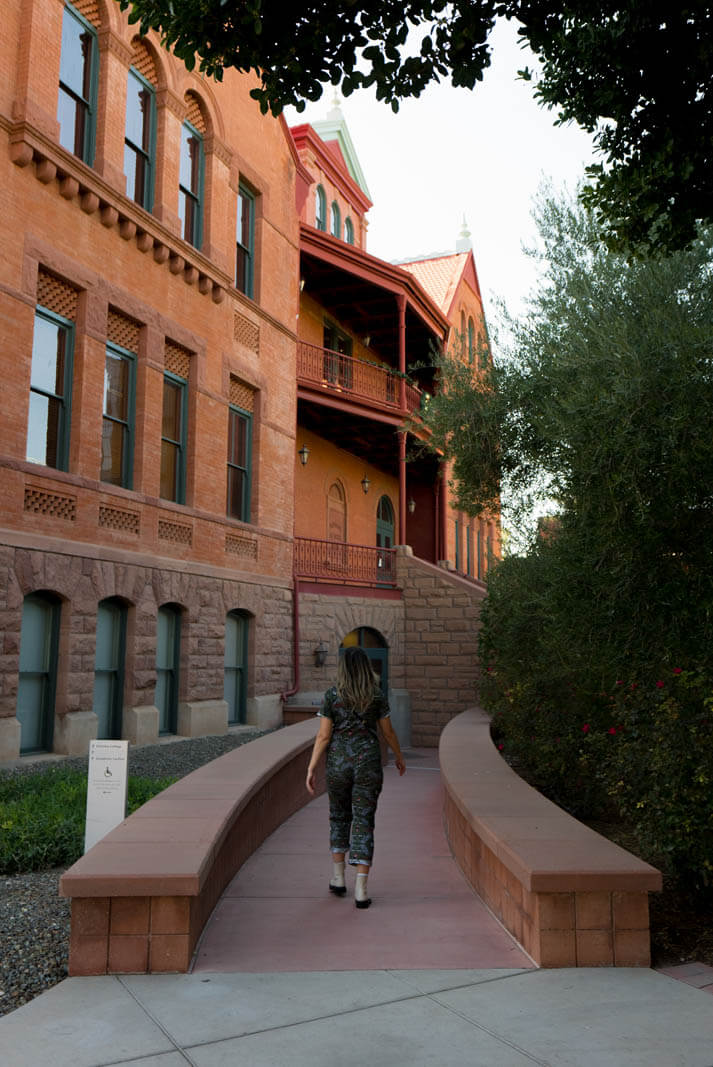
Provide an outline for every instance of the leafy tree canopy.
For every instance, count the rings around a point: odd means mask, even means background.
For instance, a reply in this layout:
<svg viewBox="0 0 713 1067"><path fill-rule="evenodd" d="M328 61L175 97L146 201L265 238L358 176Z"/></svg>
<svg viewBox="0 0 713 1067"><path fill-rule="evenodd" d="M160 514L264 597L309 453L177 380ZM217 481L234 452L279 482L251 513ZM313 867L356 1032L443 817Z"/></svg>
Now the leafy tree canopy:
<svg viewBox="0 0 713 1067"><path fill-rule="evenodd" d="M443 361L444 388L430 402L428 416L436 443L452 458L461 504L473 513L494 505L503 478L513 495L530 506L533 490L556 501L560 512L554 529L536 544L526 574L539 574L533 586L543 603L540 627L560 628L559 656L571 659L576 648L582 660L613 663L627 652L636 657L673 652L707 658L713 637L713 441L710 434L713 408L713 232L704 230L688 249L662 258L629 260L604 246L585 207L544 195L537 210L543 279L530 301L527 317L509 324L511 341L506 359L494 365L485 362L477 379L456 358Z"/></svg>
<svg viewBox="0 0 713 1067"><path fill-rule="evenodd" d="M318 100L326 83L338 84L346 97L359 87L374 86L378 97L397 110L400 99L418 95L431 81L450 76L455 86L473 88L490 63L489 34L497 17L516 19L521 37L540 60L539 74L521 73L533 82L536 99L556 112L560 123L574 121L593 134L603 161L589 169L590 182L582 195L597 212L601 229L611 246L642 251L682 248L693 239L697 220L713 220L713 184L710 180L713 143L713 3L698 0L677 4L655 0L426 0L299 0L286 8L281 0L118 0L145 33L152 27L183 62L219 79L226 66L258 73L262 84L252 92L263 110L278 114L287 103L303 109L305 100Z"/></svg>

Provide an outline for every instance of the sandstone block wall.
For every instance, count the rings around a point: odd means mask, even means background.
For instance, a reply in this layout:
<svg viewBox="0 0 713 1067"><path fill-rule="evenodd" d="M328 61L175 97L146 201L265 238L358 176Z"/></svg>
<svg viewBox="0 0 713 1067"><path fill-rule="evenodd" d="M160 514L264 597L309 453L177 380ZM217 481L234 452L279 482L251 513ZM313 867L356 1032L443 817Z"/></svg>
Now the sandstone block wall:
<svg viewBox="0 0 713 1067"><path fill-rule="evenodd" d="M485 596L485 586L418 559L402 548L397 552L397 578L403 594L404 626L405 685L411 697L412 739L414 745L436 746L442 729L449 720L475 702L478 678L477 639L481 604Z"/></svg>
<svg viewBox="0 0 713 1067"><path fill-rule="evenodd" d="M118 598L128 610L124 699L125 719L129 710L153 705L156 680L157 611L162 604L173 603L181 608L181 650L179 684L179 703L222 701L223 689L226 614L239 609L249 616L249 635L247 691L250 699L282 692L290 682L292 653L292 592L289 585L258 577L238 578L225 571L195 566L185 570L173 569L167 560L125 557L98 550L91 555L75 555L68 547L46 541L43 549L3 547L0 551L0 630L3 634L0 661L0 721L15 720L23 601L28 594L40 591L53 594L61 600L58 672L54 716L55 748L65 735L64 720L68 714L92 712L97 606L104 598ZM6 752L5 759L19 754Z"/></svg>

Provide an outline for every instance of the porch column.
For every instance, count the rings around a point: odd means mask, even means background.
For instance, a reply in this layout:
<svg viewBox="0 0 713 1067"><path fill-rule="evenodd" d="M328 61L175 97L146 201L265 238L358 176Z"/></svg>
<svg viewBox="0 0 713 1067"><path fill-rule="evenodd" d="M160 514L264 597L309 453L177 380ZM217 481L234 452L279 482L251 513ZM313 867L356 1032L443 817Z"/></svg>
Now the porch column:
<svg viewBox="0 0 713 1067"><path fill-rule="evenodd" d="M406 413L406 382L405 378L406 366L406 329L405 324L406 300L404 295L398 294L396 298L398 311L399 365L400 378L399 387L399 405L402 413ZM399 434L399 544L406 545L406 518L407 514L406 491L406 434L405 430Z"/></svg>
<svg viewBox="0 0 713 1067"><path fill-rule="evenodd" d="M447 471L444 463L440 468L439 491L439 498L440 542L438 548L441 560L446 560L448 557L448 547L447 524L448 515L447 498Z"/></svg>

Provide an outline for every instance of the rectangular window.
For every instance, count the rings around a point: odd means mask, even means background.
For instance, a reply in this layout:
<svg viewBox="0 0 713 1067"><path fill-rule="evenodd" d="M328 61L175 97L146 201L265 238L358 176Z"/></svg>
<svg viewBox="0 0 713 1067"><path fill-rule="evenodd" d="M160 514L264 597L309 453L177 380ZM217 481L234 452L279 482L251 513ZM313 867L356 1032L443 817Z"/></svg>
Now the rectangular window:
<svg viewBox="0 0 713 1067"><path fill-rule="evenodd" d="M90 165L93 161L94 151L98 71L98 50L96 34L92 26L68 5L64 8L57 117L60 127L59 144Z"/></svg>
<svg viewBox="0 0 713 1067"><path fill-rule="evenodd" d="M204 162L202 137L190 123L183 123L181 141L179 180L179 214L181 222L181 231L183 238L197 248L201 248L202 230L202 197Z"/></svg>
<svg viewBox="0 0 713 1067"><path fill-rule="evenodd" d="M252 298L254 293L254 248L255 204L254 197L241 185L239 189L237 209L236 262L236 287L239 291Z"/></svg>
<svg viewBox="0 0 713 1067"><path fill-rule="evenodd" d="M135 391L135 354L109 343L106 348L104 383L104 403L102 433L101 480L125 488L132 488Z"/></svg>
<svg viewBox="0 0 713 1067"><path fill-rule="evenodd" d="M331 384L350 389L353 381L353 372L351 359L352 353L352 339L329 320L325 320L323 327L323 344L325 351L323 359L323 375L326 381Z"/></svg>
<svg viewBox="0 0 713 1067"><path fill-rule="evenodd" d="M252 435L252 415L231 405L229 409L229 425L227 471L227 516L246 522L250 522L250 482Z"/></svg>
<svg viewBox="0 0 713 1067"><path fill-rule="evenodd" d="M479 527L477 534L477 578L482 579L483 568L482 567L482 533Z"/></svg>
<svg viewBox="0 0 713 1067"><path fill-rule="evenodd" d="M461 555L460 550L460 525L459 520L455 520L455 569L460 570L461 563L460 558Z"/></svg>
<svg viewBox="0 0 713 1067"><path fill-rule="evenodd" d="M472 576L472 526L469 524L466 528L466 573L470 576Z"/></svg>
<svg viewBox="0 0 713 1067"><path fill-rule="evenodd" d="M153 176L155 152L155 93L149 83L133 68L128 72L124 164L127 195L148 211L152 211L153 201Z"/></svg>
<svg viewBox="0 0 713 1067"><path fill-rule="evenodd" d="M26 454L26 460L66 471L68 460L72 369L73 324L59 316L43 310L37 312L35 317L30 386L30 397Z"/></svg>
<svg viewBox="0 0 713 1067"><path fill-rule="evenodd" d="M167 372L164 376L161 453L160 497L181 504L185 503L187 425L187 382Z"/></svg>

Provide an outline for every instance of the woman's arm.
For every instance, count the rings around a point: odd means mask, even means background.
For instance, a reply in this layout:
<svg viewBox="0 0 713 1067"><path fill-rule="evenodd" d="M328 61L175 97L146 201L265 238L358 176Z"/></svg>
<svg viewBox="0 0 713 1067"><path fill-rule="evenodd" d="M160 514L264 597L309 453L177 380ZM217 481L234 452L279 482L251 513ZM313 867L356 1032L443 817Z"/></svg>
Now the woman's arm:
<svg viewBox="0 0 713 1067"><path fill-rule="evenodd" d="M328 745L331 738L333 727L333 723L331 719L326 717L321 717L319 729L314 745L308 768L306 779L306 788L313 796L315 792L314 784L315 771L321 757Z"/></svg>
<svg viewBox="0 0 713 1067"><path fill-rule="evenodd" d="M395 763L401 777L404 774L406 769L397 735L394 730L390 717L386 716L378 720L380 728L387 743L394 753Z"/></svg>

